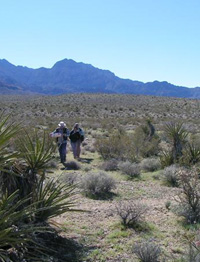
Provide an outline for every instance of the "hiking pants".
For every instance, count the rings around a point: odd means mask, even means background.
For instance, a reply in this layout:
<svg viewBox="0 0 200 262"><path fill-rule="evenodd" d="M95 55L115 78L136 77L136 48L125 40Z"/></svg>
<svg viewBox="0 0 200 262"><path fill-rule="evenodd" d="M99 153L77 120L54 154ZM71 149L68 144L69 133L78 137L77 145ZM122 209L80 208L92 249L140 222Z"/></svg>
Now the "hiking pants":
<svg viewBox="0 0 200 262"><path fill-rule="evenodd" d="M74 158L79 158L80 157L81 147L81 140L79 140L75 142L71 142L71 145L73 153Z"/></svg>
<svg viewBox="0 0 200 262"><path fill-rule="evenodd" d="M58 148L60 156L60 161L63 162L61 163L66 162L66 158L67 148L67 143L61 143L63 144L58 144Z"/></svg>

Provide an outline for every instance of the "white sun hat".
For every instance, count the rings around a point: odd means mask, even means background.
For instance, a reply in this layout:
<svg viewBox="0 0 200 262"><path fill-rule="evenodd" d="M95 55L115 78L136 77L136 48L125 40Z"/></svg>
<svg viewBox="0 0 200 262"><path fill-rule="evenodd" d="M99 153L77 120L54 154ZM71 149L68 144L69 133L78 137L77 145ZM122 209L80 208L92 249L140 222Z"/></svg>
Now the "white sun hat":
<svg viewBox="0 0 200 262"><path fill-rule="evenodd" d="M57 125L60 127L66 127L66 124L62 121Z"/></svg>

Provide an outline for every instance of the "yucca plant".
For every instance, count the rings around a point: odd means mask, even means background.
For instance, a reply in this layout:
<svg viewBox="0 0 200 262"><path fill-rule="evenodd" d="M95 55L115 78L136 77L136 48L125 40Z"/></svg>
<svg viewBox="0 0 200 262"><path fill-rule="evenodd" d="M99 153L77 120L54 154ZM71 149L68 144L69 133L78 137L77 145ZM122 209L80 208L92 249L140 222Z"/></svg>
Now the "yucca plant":
<svg viewBox="0 0 200 262"><path fill-rule="evenodd" d="M173 164L174 162L173 156L172 152L168 151L162 151L161 155L160 156L160 160L162 168L164 168Z"/></svg>
<svg viewBox="0 0 200 262"><path fill-rule="evenodd" d="M171 122L166 124L164 129L165 133L169 139L172 144L172 155L175 163L176 162L177 162L183 154L183 146L185 145L187 136L188 136L188 133L183 126L183 123L173 122Z"/></svg>
<svg viewBox="0 0 200 262"><path fill-rule="evenodd" d="M45 168L47 164L52 158L54 155L55 150L55 146L49 138L49 136L43 130L43 134L39 133L39 131L34 130L33 134L31 136L26 130L23 137L19 137L18 140L17 145L22 157L31 173L37 173Z"/></svg>
<svg viewBox="0 0 200 262"><path fill-rule="evenodd" d="M48 227L40 226L37 224L31 223L32 218L35 213L35 207L32 205L27 206L25 210L21 208L25 203L29 202L29 197L23 198L25 199L18 200L18 191L17 191L10 195L7 194L3 195L0 201L0 261L6 262L13 261L11 258L13 251L15 258L18 257L18 253L24 253L19 255L22 257L27 256L36 256L28 251L30 244L34 244L36 253L42 253L42 249L34 240L34 234L40 232L46 232ZM20 260L13 260L16 261L22 261ZM28 260L31 261L36 261L34 260Z"/></svg>
<svg viewBox="0 0 200 262"><path fill-rule="evenodd" d="M40 136L39 131L35 131L31 136L26 130L24 136L19 136L16 140L16 146L20 154L18 160L12 165L12 169L3 173L3 183L2 187L6 188L11 193L18 189L21 197L23 197L32 193L35 191L35 188L39 178L39 174L42 174L48 162L53 158L55 150L55 145L47 138L47 134L44 132Z"/></svg>
<svg viewBox="0 0 200 262"><path fill-rule="evenodd" d="M50 179L46 181L44 175L42 175L36 186L35 191L33 194L33 200L36 204L35 203L36 208L36 220L42 222L43 222L50 218L57 216L66 212L77 211L82 211L73 208L75 205L75 200L74 196L76 195L75 186L75 185L64 184L57 179ZM37 211L37 210L41 210L42 211Z"/></svg>
<svg viewBox="0 0 200 262"><path fill-rule="evenodd" d="M15 160L18 155L18 153L16 152L9 152L8 149L9 144L12 138L14 138L19 131L20 130L20 126L19 124L17 125L14 123L9 123L9 116L5 116L1 115L0 118L0 171L6 168L7 169L9 164L10 164Z"/></svg>
<svg viewBox="0 0 200 262"><path fill-rule="evenodd" d="M193 143L188 143L184 151L183 158L184 163L188 164L189 165L193 165L199 162L200 160L200 147L196 145Z"/></svg>

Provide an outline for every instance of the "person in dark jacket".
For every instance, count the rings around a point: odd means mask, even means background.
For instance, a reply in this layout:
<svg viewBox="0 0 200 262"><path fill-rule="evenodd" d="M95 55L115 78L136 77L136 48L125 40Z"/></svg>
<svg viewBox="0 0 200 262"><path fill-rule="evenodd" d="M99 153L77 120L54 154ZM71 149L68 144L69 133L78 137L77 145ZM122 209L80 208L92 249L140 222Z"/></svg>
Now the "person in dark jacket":
<svg viewBox="0 0 200 262"><path fill-rule="evenodd" d="M74 159L76 159L80 160L81 146L81 144L84 139L84 131L80 128L78 123L75 123L75 124L73 128L70 133L69 137L71 142L71 145L73 153Z"/></svg>
<svg viewBox="0 0 200 262"><path fill-rule="evenodd" d="M58 147L60 158L61 163L65 163L66 161L67 148L67 144L68 138L70 133L68 128L67 128L65 123L62 121L58 124L58 128L49 135L52 137L56 137L56 139Z"/></svg>

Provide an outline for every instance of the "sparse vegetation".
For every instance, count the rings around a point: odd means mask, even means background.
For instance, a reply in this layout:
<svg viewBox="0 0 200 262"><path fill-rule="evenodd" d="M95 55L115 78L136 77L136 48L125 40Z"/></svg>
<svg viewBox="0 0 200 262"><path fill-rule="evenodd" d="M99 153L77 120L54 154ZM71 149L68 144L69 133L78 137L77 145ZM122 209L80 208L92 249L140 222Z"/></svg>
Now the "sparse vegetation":
<svg viewBox="0 0 200 262"><path fill-rule="evenodd" d="M1 245L2 255L13 262L28 261L28 254L35 255L32 249L38 250L39 260L44 261L89 261L138 261L139 257L131 253L132 246L152 237L156 239L155 245L166 253L165 262L196 261L198 252L195 248L191 250L196 257L184 254L188 244L183 241L183 235L188 235L188 226L192 227L194 232L198 232L199 224L198 197L199 187L199 133L200 118L199 116L199 100L145 96L97 94L70 94L59 96L14 96L0 96L0 111L10 115L9 119L4 118L5 124L1 124L0 133L0 142L1 196L5 199L12 199L11 209L6 213L1 205L2 214L7 214L11 219L17 214L19 219L2 223L2 232L8 229L9 237L14 236L22 244ZM82 145L81 162L74 161L69 142L67 160L74 163L71 167L65 167L59 163L59 156L54 139L49 140L48 135L57 125L60 120L65 120L70 130L75 122L79 122L85 131L85 139ZM115 208L120 202L123 213L125 203L138 203L140 200L148 209L148 213L144 212L135 224L139 223L141 227L128 226L133 223L127 219L124 227L123 220L117 212ZM76 191L78 210L85 209L92 212L69 212L67 206L73 198L75 193L75 184L80 188ZM188 170L181 167L186 174L183 180L178 171L174 173L172 164L186 166ZM182 217L177 217L173 212L175 204L173 200L178 200L179 207L178 214ZM162 180L163 176L173 187L169 187ZM67 196L67 188L72 191L72 198ZM162 261L162 256L155 257L154 261ZM196 179L191 172L196 166ZM44 246L43 254L36 248ZM102 176L100 169L106 171ZM20 127L13 123L21 123ZM15 226L9 227L7 222ZM182 224L183 219L188 225Z"/></svg>

